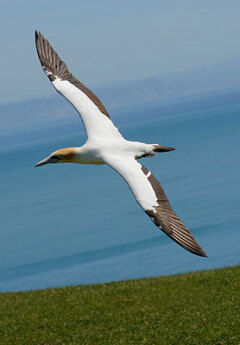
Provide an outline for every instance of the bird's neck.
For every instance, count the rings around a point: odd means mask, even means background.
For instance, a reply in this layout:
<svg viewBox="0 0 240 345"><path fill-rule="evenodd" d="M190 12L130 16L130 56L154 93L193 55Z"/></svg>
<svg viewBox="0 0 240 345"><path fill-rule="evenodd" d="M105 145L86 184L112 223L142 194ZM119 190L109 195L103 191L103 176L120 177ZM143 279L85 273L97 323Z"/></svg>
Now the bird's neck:
<svg viewBox="0 0 240 345"><path fill-rule="evenodd" d="M97 156L95 152L84 146L80 147L78 147L66 148L56 151L56 155L57 153L63 157L64 155L64 161L67 163L89 164L104 164L104 162L98 157Z"/></svg>

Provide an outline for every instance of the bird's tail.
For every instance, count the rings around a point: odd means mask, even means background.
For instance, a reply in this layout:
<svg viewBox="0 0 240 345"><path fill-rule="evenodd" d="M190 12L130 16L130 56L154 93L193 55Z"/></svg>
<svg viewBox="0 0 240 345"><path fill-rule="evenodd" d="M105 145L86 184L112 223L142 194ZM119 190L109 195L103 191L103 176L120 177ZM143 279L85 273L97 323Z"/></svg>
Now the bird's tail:
<svg viewBox="0 0 240 345"><path fill-rule="evenodd" d="M158 145L153 145L154 147L153 152L159 152L157 153L162 152L166 152L175 150L175 148L171 147L164 146Z"/></svg>

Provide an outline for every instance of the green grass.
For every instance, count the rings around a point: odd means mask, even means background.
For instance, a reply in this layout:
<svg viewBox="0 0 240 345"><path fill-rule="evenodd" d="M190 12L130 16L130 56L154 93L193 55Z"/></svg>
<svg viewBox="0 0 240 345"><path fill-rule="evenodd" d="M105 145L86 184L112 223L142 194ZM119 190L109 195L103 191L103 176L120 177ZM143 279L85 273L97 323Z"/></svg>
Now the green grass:
<svg viewBox="0 0 240 345"><path fill-rule="evenodd" d="M6 293L0 294L0 345L78 345L82 344L97 345L145 344L168 345L240 345L240 266L221 269L171 276L84 286L79 286L18 293Z"/></svg>

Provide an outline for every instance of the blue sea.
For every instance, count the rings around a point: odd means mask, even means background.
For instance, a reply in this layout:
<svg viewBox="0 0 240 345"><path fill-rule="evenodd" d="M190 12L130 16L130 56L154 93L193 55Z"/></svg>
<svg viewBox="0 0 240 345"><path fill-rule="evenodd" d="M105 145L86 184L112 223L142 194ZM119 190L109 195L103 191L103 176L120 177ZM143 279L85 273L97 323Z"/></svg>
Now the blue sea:
<svg viewBox="0 0 240 345"><path fill-rule="evenodd" d="M0 291L18 291L79 284L87 284L174 274L239 264L240 244L240 102L222 102L220 105L202 101L189 103L159 105L158 104L112 112L112 118L126 139L156 143L175 147L176 151L159 154L152 158L142 158L142 164L149 168L159 180L164 188L173 208L189 228L199 243L208 254L208 258L198 257L184 250L160 231L139 207L125 182L108 166L77 165L72 164L52 165L35 168L34 165L58 148L80 146L86 141L83 128L77 114L59 125L54 123L37 128L27 128L18 131L4 134L1 139L0 158L1 165L0 176L0 254Z"/></svg>

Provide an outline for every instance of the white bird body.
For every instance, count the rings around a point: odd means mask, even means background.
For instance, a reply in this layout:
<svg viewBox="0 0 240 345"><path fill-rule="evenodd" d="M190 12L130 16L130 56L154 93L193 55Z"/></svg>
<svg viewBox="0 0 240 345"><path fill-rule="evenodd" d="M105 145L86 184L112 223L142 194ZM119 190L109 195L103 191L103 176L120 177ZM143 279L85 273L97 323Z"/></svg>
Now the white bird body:
<svg viewBox="0 0 240 345"><path fill-rule="evenodd" d="M39 166L50 163L65 163L94 164L107 164L115 170L126 181L133 193L138 203L155 224L171 238L187 250L197 255L206 256L206 254L196 241L184 224L172 209L163 189L152 173L136 160L143 157L152 157L158 152L163 152L175 150L173 148L154 144L148 144L126 140L120 133L111 120L107 111L99 99L85 86L70 73L66 65L59 57L50 44L43 36L40 32L36 32L36 45L39 58L43 69L49 78L56 90L70 102L81 116L87 135L87 141L82 147L68 148L60 149L54 152L48 157L37 164Z"/></svg>

